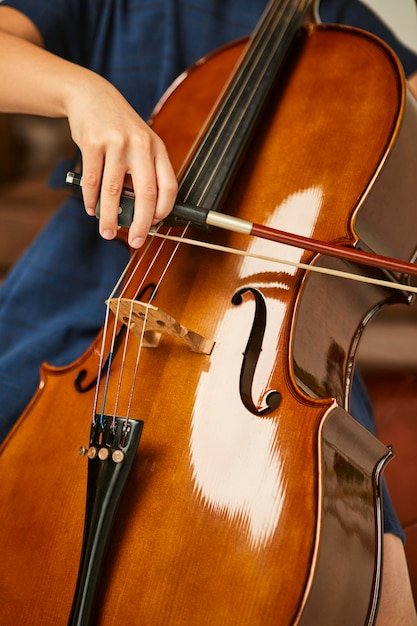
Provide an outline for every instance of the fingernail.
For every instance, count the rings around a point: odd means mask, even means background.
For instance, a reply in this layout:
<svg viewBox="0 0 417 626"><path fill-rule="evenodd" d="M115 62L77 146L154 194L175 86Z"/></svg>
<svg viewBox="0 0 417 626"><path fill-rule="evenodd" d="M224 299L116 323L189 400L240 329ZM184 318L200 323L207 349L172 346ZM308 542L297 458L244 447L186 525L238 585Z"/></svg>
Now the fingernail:
<svg viewBox="0 0 417 626"><path fill-rule="evenodd" d="M115 231L110 229L107 229L102 232L102 237L105 239L112 239L115 237L116 233Z"/></svg>
<svg viewBox="0 0 417 626"><path fill-rule="evenodd" d="M138 248L142 246L145 240L144 238L137 237L133 239L130 245L134 248Z"/></svg>
<svg viewBox="0 0 417 626"><path fill-rule="evenodd" d="M86 207L86 211L89 216L95 216L95 209L91 207Z"/></svg>

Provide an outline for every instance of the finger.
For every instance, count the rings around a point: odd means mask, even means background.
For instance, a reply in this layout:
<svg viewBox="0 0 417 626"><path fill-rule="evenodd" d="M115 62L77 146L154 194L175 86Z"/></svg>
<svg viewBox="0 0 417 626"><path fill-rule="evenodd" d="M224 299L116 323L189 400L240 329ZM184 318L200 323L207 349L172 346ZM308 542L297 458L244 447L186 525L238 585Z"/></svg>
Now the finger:
<svg viewBox="0 0 417 626"><path fill-rule="evenodd" d="M89 155L83 154L82 181L81 180L83 200L86 212L90 215L96 215L96 208L100 192L103 168L103 157L100 153L96 154L89 153Z"/></svg>
<svg viewBox="0 0 417 626"><path fill-rule="evenodd" d="M135 204L134 219L129 232L129 244L135 248L140 247L144 242L149 232L150 227L156 222L161 220L169 214L174 205L178 190L177 180L164 145L158 140L158 151L153 162L147 162L147 168L143 161L141 169L131 174L135 195Z"/></svg>
<svg viewBox="0 0 417 626"><path fill-rule="evenodd" d="M134 214L133 221L129 230L128 243L134 248L138 248L142 246L148 234L153 221L156 209L158 194L155 171L153 167L145 167L143 163L138 175L131 173L135 196Z"/></svg>
<svg viewBox="0 0 417 626"><path fill-rule="evenodd" d="M135 137L131 137L131 148L129 161L132 166L129 170L132 180L135 195L134 212L133 220L129 230L128 241L129 245L135 248L139 248L144 242L148 234L152 223L156 208L158 192L155 168L155 156L159 139L150 130L147 126L146 131Z"/></svg>
<svg viewBox="0 0 417 626"><path fill-rule="evenodd" d="M156 208L153 222L159 221L166 217L173 209L178 193L178 182L167 153L166 150L157 154L155 161L155 169L157 177L158 193Z"/></svg>
<svg viewBox="0 0 417 626"><path fill-rule="evenodd" d="M126 167L121 160L114 160L109 153L106 156L106 160L103 171L100 196L100 211L99 230L102 237L106 239L112 239L116 236L118 228L118 219L120 203L120 198L122 191L125 177Z"/></svg>

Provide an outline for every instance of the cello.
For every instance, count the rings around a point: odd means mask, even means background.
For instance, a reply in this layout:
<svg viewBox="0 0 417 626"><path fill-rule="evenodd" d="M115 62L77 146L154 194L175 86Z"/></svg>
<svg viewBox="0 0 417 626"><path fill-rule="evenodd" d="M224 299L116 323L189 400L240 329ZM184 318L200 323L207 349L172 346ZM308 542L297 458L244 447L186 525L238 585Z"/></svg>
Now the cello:
<svg viewBox="0 0 417 626"><path fill-rule="evenodd" d="M2 476L7 476L2 499L2 553L6 562L0 622L66 623L73 603L83 531L86 473L88 464L87 530L96 524L91 552L103 552L101 574L87 594L84 576L73 606L72 623L240 623L373 623L378 595L381 552L379 474L391 453L352 420L346 411L356 345L366 320L383 304L406 295L393 296L383 288L350 287L336 278L313 278L313 272L294 271L248 256L242 260L151 238L145 251L132 257L119 297L110 297L108 317L102 335L82 358L61 371L45 365L40 389L1 451ZM248 74L257 78L266 63L257 45L274 40L286 3L271 2L231 85L238 85L239 97L222 98L222 105L201 134L206 118L245 45L231 45L192 70L163 103L151 123L167 144L180 177L182 200L215 208L221 204L240 215L351 245L357 244L413 259L412 229L390 223L389 242L383 228L394 207L386 197L394 169L401 176L404 151L415 158L405 126L416 112L405 101L398 63L379 41L356 31L331 27L309 27L296 37L309 3L292 3L291 28L283 33L285 63L261 107L263 115L245 129L252 142L228 153L227 129L240 136L242 115L251 110L246 95L260 93L256 82L243 89ZM260 242L247 242L244 236L204 232L204 239L256 253ZM317 266L338 264L333 260L297 251L294 256ZM120 480L127 480L118 512L109 511L120 490ZM202 86L222 83L208 103ZM359 66L365 89L355 81L342 88ZM99 492L100 510L90 512L91 492ZM172 109L185 135L173 134ZM408 201L400 205L406 219L412 220ZM85 569L99 570L91 554ZM88 615L79 606L87 595ZM230 102L232 119L223 107ZM180 236L186 227L173 225ZM36 563L37 579L28 563ZM131 463L128 477L122 471Z"/></svg>

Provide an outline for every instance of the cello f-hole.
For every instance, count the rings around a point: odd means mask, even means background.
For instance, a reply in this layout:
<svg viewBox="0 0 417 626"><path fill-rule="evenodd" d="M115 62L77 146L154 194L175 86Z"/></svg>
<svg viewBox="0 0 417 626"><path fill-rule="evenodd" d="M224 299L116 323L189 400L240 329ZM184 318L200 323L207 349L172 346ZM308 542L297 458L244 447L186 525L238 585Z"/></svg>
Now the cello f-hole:
<svg viewBox="0 0 417 626"><path fill-rule="evenodd" d="M263 337L265 333L267 312L265 300L263 294L257 289L250 287L246 287L237 291L232 298L232 303L237 306L241 304L243 300L242 295L249 292L253 295L255 302L255 313L252 328L250 334L243 356L239 385L241 399L244 405L252 414L260 416L268 415L278 408L281 401L281 395L279 391L272 390L266 393L265 400L265 405L259 409L252 399L252 385L257 364L262 348Z"/></svg>

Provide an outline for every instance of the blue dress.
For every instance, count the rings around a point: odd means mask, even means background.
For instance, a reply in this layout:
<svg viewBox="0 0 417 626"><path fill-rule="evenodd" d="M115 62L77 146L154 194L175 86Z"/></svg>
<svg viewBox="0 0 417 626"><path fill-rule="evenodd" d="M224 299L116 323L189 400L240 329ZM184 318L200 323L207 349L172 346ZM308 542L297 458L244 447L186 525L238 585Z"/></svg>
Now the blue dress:
<svg viewBox="0 0 417 626"><path fill-rule="evenodd" d="M5 436L33 395L39 383L39 366L45 361L57 366L66 365L83 353L92 342L103 322L105 300L128 260L128 251L120 241L107 242L97 236L97 223L86 215L78 199L68 198L36 240L12 270L0 290L0 440ZM4 0L3 4L23 11L38 26L48 50L100 73L116 86L142 117L147 119L163 92L183 70L208 52L230 40L247 35L253 30L266 4L265 0L152 0ZM407 73L417 70L417 57L397 42L388 29L364 6L353 0L326 0L321 3L322 21L359 25L380 35L397 51ZM373 430L372 410L361 382L357 377L352 396L351 411L367 429ZM387 495L384 499L385 530L403 535ZM55 171L54 180L62 183L69 164Z"/></svg>

